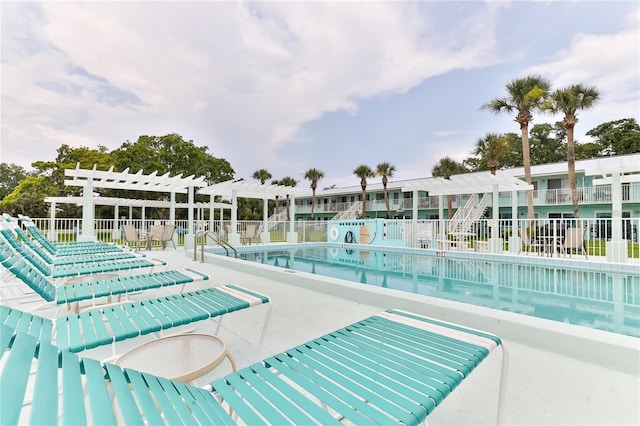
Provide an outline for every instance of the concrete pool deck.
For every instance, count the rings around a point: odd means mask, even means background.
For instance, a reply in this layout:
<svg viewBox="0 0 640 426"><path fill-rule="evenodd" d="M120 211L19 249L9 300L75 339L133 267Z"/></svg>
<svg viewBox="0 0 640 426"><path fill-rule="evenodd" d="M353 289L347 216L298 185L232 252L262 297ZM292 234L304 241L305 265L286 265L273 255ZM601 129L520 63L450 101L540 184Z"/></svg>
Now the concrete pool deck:
<svg viewBox="0 0 640 426"><path fill-rule="evenodd" d="M225 316L221 333L240 368L265 357L389 308L402 308L457 322L472 322L476 328L500 328L511 357L506 403L505 424L518 425L640 425L640 340L564 324L524 320L525 328L518 315L484 308L475 309L459 303L415 298L380 289L361 288L335 280L315 280L308 274L286 272L262 265L249 268L247 262L217 256L215 264L193 261L181 248L145 252L148 256L165 260L169 269L190 267L209 274L212 280L188 285L189 290L215 285L236 284L268 295L272 302L272 314L261 354L256 354L256 347L266 309L258 307ZM489 358L428 417L430 425L474 425L495 423L498 384L501 356L499 350ZM143 337L120 342L118 348L120 352L151 338ZM196 331L214 334L215 324L209 321L196 324ZM101 348L83 353L101 360L108 355L110 348ZM230 366L225 364L205 378L209 380L230 372ZM133 297L141 300L158 292L147 292Z"/></svg>

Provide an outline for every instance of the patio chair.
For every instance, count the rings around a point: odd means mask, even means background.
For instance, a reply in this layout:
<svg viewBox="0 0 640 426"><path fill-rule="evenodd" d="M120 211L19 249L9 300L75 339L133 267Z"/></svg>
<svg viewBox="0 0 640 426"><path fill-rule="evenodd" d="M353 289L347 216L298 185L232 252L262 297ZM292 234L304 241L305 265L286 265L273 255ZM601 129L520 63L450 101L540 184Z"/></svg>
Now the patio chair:
<svg viewBox="0 0 640 426"><path fill-rule="evenodd" d="M112 345L112 356L117 355L116 342L152 333L159 334L168 329L214 318L218 320L216 333L217 335L224 315L260 305L268 305L257 351L261 350L270 316L271 305L268 297L235 285L224 285L195 291L136 301L131 301L60 316L52 319L6 306L0 304L0 323L19 326L33 336L41 339L45 337L61 349L72 352L78 352L106 345Z"/></svg>
<svg viewBox="0 0 640 426"><path fill-rule="evenodd" d="M251 244L252 240L255 238L256 230L256 225L252 224L248 224L247 223L246 228L241 237L241 243L243 244L247 243Z"/></svg>
<svg viewBox="0 0 640 426"><path fill-rule="evenodd" d="M586 251L584 240L584 231L580 228L567 228L566 231L564 241L560 247L562 252L568 253L570 258L574 251L579 252L588 260L587 249Z"/></svg>
<svg viewBox="0 0 640 426"><path fill-rule="evenodd" d="M138 231L134 226L135 225L122 225L122 228L125 242L128 244L133 244L137 250L141 250L140 249L142 243L146 244L148 240L147 241L147 236L140 233Z"/></svg>
<svg viewBox="0 0 640 426"><path fill-rule="evenodd" d="M152 225L150 232L150 241L159 241L163 249L166 249L168 241L172 243L175 249L176 247L173 241L173 236L175 229L175 225L167 224L168 225L161 226L159 230L154 230Z"/></svg>
<svg viewBox="0 0 640 426"><path fill-rule="evenodd" d="M522 229L524 228L519 228L519 234L521 238L522 244L518 253L519 255L523 250L530 253L532 248L536 249L536 252L540 255L544 254L545 245L544 243L535 239L535 234L533 240L529 235L528 230Z"/></svg>
<svg viewBox="0 0 640 426"><path fill-rule="evenodd" d="M6 354L0 375L2 390L13 388L1 407L3 424L55 422L57 415L69 421L95 423L97 417L102 422L130 424L137 422L195 424L342 424L342 420L352 424L419 424L499 345L503 350L498 403L497 424L502 422L508 369L508 354L500 338L494 335L403 311L389 310L303 344L213 381L206 388L197 388L136 371L77 357L49 344L46 335L24 334L22 324L2 328L2 348ZM33 400L32 410L23 409L21 405ZM231 412L235 417L231 420L223 414ZM31 387L33 395L26 393ZM49 410L36 410L42 406ZM34 379L29 379L32 370Z"/></svg>

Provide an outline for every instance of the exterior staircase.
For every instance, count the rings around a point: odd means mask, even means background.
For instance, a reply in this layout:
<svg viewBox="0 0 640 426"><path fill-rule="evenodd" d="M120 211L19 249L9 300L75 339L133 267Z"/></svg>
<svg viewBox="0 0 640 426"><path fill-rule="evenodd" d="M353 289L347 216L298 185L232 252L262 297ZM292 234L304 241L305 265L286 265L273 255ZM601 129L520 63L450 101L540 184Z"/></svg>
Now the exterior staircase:
<svg viewBox="0 0 640 426"><path fill-rule="evenodd" d="M458 209L455 213L449 224L449 233L454 235L463 236L469 234L474 224L478 223L480 219L484 214L491 203L492 198L492 194L486 192L478 203L478 194L473 194L466 203L464 207Z"/></svg>
<svg viewBox="0 0 640 426"><path fill-rule="evenodd" d="M352 203L347 210L342 211L337 213L331 220L348 220L357 218L362 209L362 201L358 201Z"/></svg>

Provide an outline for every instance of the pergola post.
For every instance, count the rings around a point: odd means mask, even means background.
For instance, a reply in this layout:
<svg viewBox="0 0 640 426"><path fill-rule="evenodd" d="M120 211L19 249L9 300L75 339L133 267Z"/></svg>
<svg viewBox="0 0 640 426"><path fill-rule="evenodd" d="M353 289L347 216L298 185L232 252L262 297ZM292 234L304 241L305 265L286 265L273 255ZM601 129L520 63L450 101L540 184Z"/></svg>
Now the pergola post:
<svg viewBox="0 0 640 426"><path fill-rule="evenodd" d="M290 195L290 201L289 206L290 214L289 231L287 234L287 243L298 243L298 235L295 231L295 197L292 195Z"/></svg>
<svg viewBox="0 0 640 426"><path fill-rule="evenodd" d="M232 192L232 198L231 221L231 228L230 232L228 236L228 241L232 246L236 245L240 245L240 234L238 233L237 226L237 190L233 189Z"/></svg>
<svg viewBox="0 0 640 426"><path fill-rule="evenodd" d="M612 171L611 176L611 205L612 209L611 218L611 240L606 242L606 253L608 262L626 262L628 255L627 251L628 241L623 239L622 230L622 188L621 175L620 171Z"/></svg>
<svg viewBox="0 0 640 426"><path fill-rule="evenodd" d="M120 237L120 231L118 222L119 216L119 208L118 204L114 204L114 223L112 231L112 239L117 241Z"/></svg>
<svg viewBox="0 0 640 426"><path fill-rule="evenodd" d="M269 199L265 197L264 199L263 197L263 231L260 237L263 244L269 244L270 242L270 234L268 224L268 201Z"/></svg>
<svg viewBox="0 0 640 426"><path fill-rule="evenodd" d="M94 228L94 212L95 208L93 204L93 178L89 177L85 182L83 189L83 206L82 229L82 233L78 232L77 241L95 241L96 239Z"/></svg>
<svg viewBox="0 0 640 426"><path fill-rule="evenodd" d="M502 253L503 249L503 240L500 236L499 213L499 194L498 185L494 183L493 187L492 198L492 211L491 232L491 236L489 240L490 253Z"/></svg>
<svg viewBox="0 0 640 426"><path fill-rule="evenodd" d="M194 246L195 239L194 228L194 189L193 185L189 185L188 190L188 209L187 228L184 235L184 244L185 250L190 249Z"/></svg>
<svg viewBox="0 0 640 426"><path fill-rule="evenodd" d="M55 201L50 204L50 214L48 236L47 236L50 241L56 241L57 239L57 233L55 227L56 205Z"/></svg>
<svg viewBox="0 0 640 426"><path fill-rule="evenodd" d="M514 190L511 193L512 214L511 229L511 234L509 237L509 252L516 254L520 252L521 247L522 243L521 238L518 233L518 192Z"/></svg>

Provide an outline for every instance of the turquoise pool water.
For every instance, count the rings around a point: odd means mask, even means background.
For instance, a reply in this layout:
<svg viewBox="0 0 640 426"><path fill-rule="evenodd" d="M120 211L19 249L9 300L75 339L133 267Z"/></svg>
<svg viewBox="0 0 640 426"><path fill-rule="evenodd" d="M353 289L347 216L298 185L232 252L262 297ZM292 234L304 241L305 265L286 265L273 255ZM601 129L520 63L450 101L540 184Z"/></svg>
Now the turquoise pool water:
<svg viewBox="0 0 640 426"><path fill-rule="evenodd" d="M481 260L456 259L436 256L434 252L426 251L416 254L371 250L361 251L353 249L314 247L284 250L267 250L243 251L237 255L243 259L273 266L352 281L366 285L393 289L481 306L633 336L640 337L640 273L614 273L581 269L579 264L575 268L550 266L547 258L537 258L542 264L522 264Z"/></svg>

